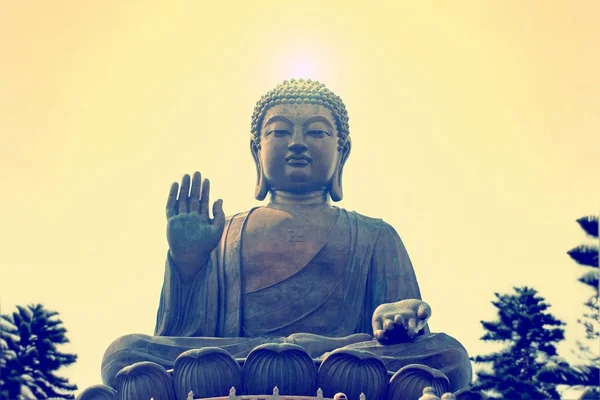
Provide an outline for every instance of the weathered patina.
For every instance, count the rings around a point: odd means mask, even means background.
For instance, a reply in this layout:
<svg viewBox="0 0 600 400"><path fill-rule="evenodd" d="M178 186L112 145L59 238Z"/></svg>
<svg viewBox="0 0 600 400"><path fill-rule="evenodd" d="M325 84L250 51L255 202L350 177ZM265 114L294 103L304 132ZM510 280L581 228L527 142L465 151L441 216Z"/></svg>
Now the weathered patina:
<svg viewBox="0 0 600 400"><path fill-rule="evenodd" d="M329 357L364 359L359 354L375 357L385 372L392 374L411 364L423 365L435 381L438 373L448 381L448 390L456 391L471 383L471 365L465 350L458 341L442 333L430 333L427 324L431 309L421 298L416 276L407 252L397 232L386 222L337 207L330 202L343 199L342 174L351 149L347 111L341 99L320 83L309 80L289 80L278 86L259 100L252 118L250 144L257 172L256 199L269 201L264 205L226 218L221 199L212 204L213 218L209 215L210 182L197 172L172 184L167 203L167 235L169 249L154 336L134 334L117 339L106 351L102 367L102 378L105 384L116 388L118 371L137 363L150 361L167 369L175 367L178 356L189 350L219 348L226 351L243 366L245 360L258 345L298 345L320 366ZM421 393L428 384L424 383L415 391ZM314 393L315 387L309 385L306 394Z"/></svg>

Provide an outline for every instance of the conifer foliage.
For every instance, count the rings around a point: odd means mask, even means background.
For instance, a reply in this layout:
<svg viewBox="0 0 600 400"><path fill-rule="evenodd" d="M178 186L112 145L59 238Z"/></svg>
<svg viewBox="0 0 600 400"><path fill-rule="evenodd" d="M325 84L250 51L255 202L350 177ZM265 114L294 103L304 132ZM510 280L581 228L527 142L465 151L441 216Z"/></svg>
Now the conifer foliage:
<svg viewBox="0 0 600 400"><path fill-rule="evenodd" d="M584 305L588 308L588 312L584 313L584 318L578 321L584 326L586 333L586 338L597 342L600 338L600 331L599 327L600 319L599 290L600 271L599 270L599 247L598 243L599 233L599 220L597 216L586 216L578 219L577 222L588 236L596 242L593 244L583 244L572 249L566 253L579 264L588 270L578 280L592 289L593 293ZM595 361L600 361L595 348ZM584 347L581 351L585 351Z"/></svg>
<svg viewBox="0 0 600 400"><path fill-rule="evenodd" d="M16 399L20 396L22 381L20 372L22 369L18 357L20 340L17 327L9 320L2 316L0 319L0 399ZM33 397L32 393L29 397Z"/></svg>
<svg viewBox="0 0 600 400"><path fill-rule="evenodd" d="M548 310L549 306L534 288L522 287L514 287L514 293L506 294L495 293L496 300L491 302L498 310L498 319L494 321L481 321L486 332L480 340L502 343L506 346L496 353L473 357L474 362L491 364L491 371L479 371L474 385L476 389L486 391L492 396L513 400L546 399L558 399L559 395L556 389L556 384L545 382L539 379L539 374L546 365L558 363L556 344L564 339L564 323L553 316Z"/></svg>
<svg viewBox="0 0 600 400"><path fill-rule="evenodd" d="M577 344L580 358L584 360L584 364L572 366L566 363L560 363L554 366L549 366L543 370L540 376L544 380L573 387L585 389L580 399L600 399L600 350L598 346L600 338L600 329L599 284L598 255L599 250L598 241L599 235L598 216L587 216L579 218L577 222L589 238L593 239L595 243L583 244L572 249L567 252L570 257L587 270L578 280L592 289L592 294L584 304L587 309L578 321L585 328L586 338L592 345L588 345L580 340Z"/></svg>
<svg viewBox="0 0 600 400"><path fill-rule="evenodd" d="M594 240L594 244L583 244L572 249L567 252L570 257L588 270L579 278L580 282L592 289L592 294L584 304L587 309L578 321L585 328L586 339L590 342L591 346L581 341L577 342L580 358L584 360L584 364L575 366L567 365L559 365L545 369L542 374L543 379L573 387L581 387L585 388L581 399L600 399L600 350L598 346L600 333L599 277L600 277L598 256L599 252L598 240L599 236L599 220L597 216L580 217L577 222L590 239Z"/></svg>
<svg viewBox="0 0 600 400"><path fill-rule="evenodd" d="M572 259L588 270L578 280L593 290L591 297L584 304L587 310L578 322L584 326L587 340L591 342L592 347L578 341L578 346L582 357L587 363L574 369L575 374L567 375L569 379L565 379L570 386L585 386L586 389L582 398L600 398L600 352L598 345L600 338L600 308L599 297L600 293L599 284L600 277L599 264L599 256L600 248L598 244L599 234L599 216L586 216L576 220L588 237L594 240L595 244L583 244L567 252Z"/></svg>
<svg viewBox="0 0 600 400"><path fill-rule="evenodd" d="M67 343L66 330L58 316L58 312L46 310L41 304L16 307L18 309L10 315L0 315L1 324L0 339L2 353L0 359L0 399L46 399L51 398L74 399L73 391L77 389L76 385L69 383L68 379L56 375L56 371L62 367L73 364L78 357L74 354L64 353L58 350L58 345Z"/></svg>

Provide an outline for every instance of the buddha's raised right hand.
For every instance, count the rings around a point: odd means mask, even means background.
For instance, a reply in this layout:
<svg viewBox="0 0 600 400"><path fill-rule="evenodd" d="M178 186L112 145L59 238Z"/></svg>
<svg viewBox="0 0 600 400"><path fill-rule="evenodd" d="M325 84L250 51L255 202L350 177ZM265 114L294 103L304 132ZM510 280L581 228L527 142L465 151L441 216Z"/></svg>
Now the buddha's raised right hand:
<svg viewBox="0 0 600 400"><path fill-rule="evenodd" d="M213 205L213 220L209 215L210 182L206 178L203 183L200 174L197 170L192 177L190 190L190 176L187 174L182 177L181 188L176 181L171 186L166 206L167 224L167 237L170 255L181 277L186 280L193 279L206 262L219 241L223 232L225 223L225 216L222 205L222 200L217 200Z"/></svg>

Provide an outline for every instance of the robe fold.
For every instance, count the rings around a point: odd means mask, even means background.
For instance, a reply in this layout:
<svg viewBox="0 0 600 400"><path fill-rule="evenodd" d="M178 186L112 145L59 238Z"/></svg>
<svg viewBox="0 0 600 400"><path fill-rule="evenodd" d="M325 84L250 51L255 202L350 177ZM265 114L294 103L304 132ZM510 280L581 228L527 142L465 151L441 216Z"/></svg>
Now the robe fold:
<svg viewBox="0 0 600 400"><path fill-rule="evenodd" d="M184 351L195 348L218 347L225 349L235 357L242 358L261 343L286 343L286 336L295 333L309 333L319 335L325 340L361 333L373 334L371 321L374 310L380 305L406 299L421 299L413 267L403 244L393 227L381 220L338 209L338 216L331 232L308 262L277 283L244 294L242 251L245 227L252 210L228 218L220 243L192 282L182 281L171 259L167 256L165 271L154 336L135 334L119 338L106 350L102 365L102 380L109 386L115 386L114 377L120 369L139 361L153 361L167 368L173 367L176 357ZM426 326L421 336L410 342L384 346L373 340L352 344L346 347L365 350L380 355L390 371L411 363L423 362L448 374L453 387L459 388L470 382L471 368L467 353L457 340L443 334L430 334ZM350 344L346 343L326 351Z"/></svg>
<svg viewBox="0 0 600 400"><path fill-rule="evenodd" d="M374 309L382 304L410 298L421 298L413 267L401 239L393 228L383 221L340 209L340 215L333 229L349 235L348 252L348 259L343 261L345 270L336 287L342 299L336 318L324 328L311 331L306 330L310 325L303 325L303 332L339 337L357 333L372 333L371 320ZM204 267L193 282L182 282L171 260L167 257L164 282L158 313L155 335L160 336L195 337L233 337L254 336L243 329L244 294L242 288L242 275L241 248L243 240L243 232L250 212L235 215L228 219L221 241ZM327 312L327 299L318 297L320 291L310 292L311 287L305 287L304 294L289 291L290 300L302 301L303 308L315 308L307 313L311 315ZM316 285L322 284L317 272L322 266L318 254L300 272L280 285L294 288L294 279ZM272 323L282 325L277 329L269 329L276 336L286 335L299 331L294 329L294 324L299 324L298 315L286 324L276 320ZM333 241L340 235L331 235Z"/></svg>

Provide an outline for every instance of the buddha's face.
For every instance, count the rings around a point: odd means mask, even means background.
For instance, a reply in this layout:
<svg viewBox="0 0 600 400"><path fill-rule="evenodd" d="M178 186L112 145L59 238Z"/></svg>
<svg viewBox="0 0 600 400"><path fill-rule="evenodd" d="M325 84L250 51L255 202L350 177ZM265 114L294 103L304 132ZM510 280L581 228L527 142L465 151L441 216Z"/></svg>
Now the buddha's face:
<svg viewBox="0 0 600 400"><path fill-rule="evenodd" d="M331 181L340 162L340 153L338 149L338 134L334 118L329 109L321 105L305 104L280 104L268 109L263 120L260 140L261 148L258 154L263 170L263 175L271 189L297 193L306 193L327 188Z"/></svg>

